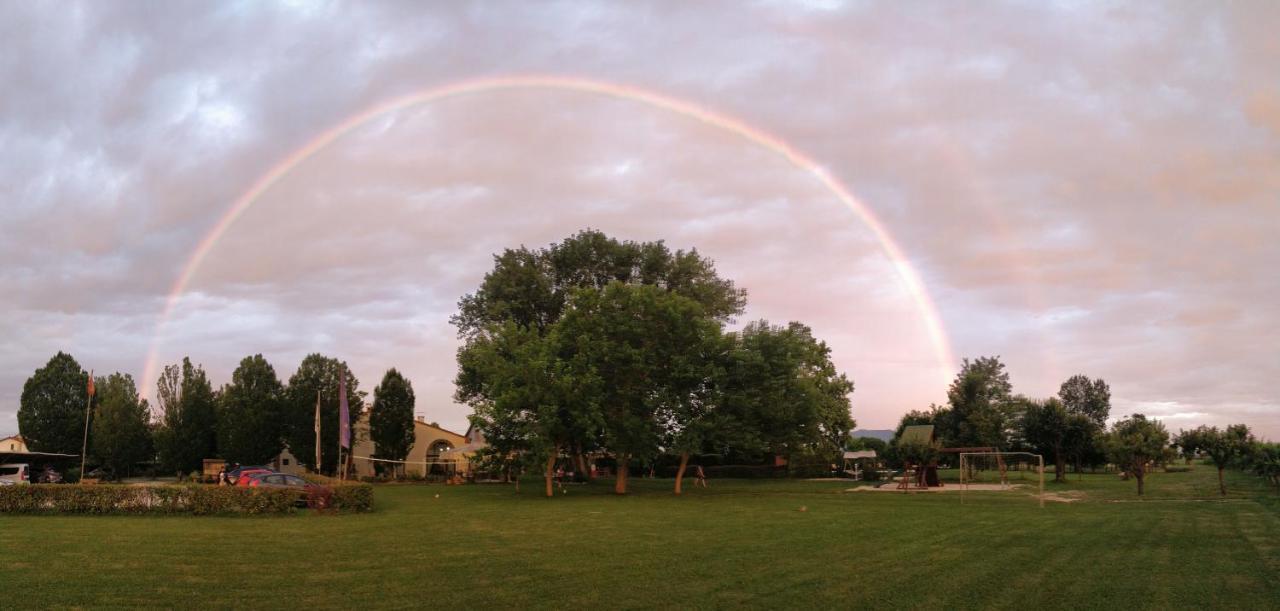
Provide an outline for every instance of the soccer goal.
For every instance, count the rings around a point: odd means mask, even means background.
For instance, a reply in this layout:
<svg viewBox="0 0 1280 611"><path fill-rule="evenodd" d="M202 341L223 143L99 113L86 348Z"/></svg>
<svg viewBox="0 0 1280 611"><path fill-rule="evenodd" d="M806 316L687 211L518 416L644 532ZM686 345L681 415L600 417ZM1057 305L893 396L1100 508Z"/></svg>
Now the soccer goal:
<svg viewBox="0 0 1280 611"><path fill-rule="evenodd" d="M971 490L1007 490L1025 485L1037 487L1040 507L1044 507L1044 461L1042 455L1024 452L966 452L960 455L961 502L964 503L964 492Z"/></svg>

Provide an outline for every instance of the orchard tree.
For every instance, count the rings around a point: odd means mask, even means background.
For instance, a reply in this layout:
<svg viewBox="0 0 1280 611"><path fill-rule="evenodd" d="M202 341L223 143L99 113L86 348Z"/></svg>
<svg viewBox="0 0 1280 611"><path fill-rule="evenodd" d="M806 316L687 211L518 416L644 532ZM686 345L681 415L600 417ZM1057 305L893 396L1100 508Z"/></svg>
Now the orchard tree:
<svg viewBox="0 0 1280 611"><path fill-rule="evenodd" d="M1226 468L1239 462L1246 458L1251 450L1255 441L1249 427L1243 424L1229 425L1224 431L1214 427L1202 426L1195 430L1194 436L1198 449L1206 453L1217 469L1220 493L1224 497L1227 493L1224 474Z"/></svg>
<svg viewBox="0 0 1280 611"><path fill-rule="evenodd" d="M370 437L375 447L377 458L388 460L403 461L408 455L415 441L414 419L415 395L410 382L393 367L385 373L381 382L374 390L374 399L369 419Z"/></svg>
<svg viewBox="0 0 1280 611"><path fill-rule="evenodd" d="M366 394L358 389L358 381L343 361L316 353L304 357L298 369L290 378L285 393L285 411L287 415L285 438L290 451L300 463L315 471L331 474L338 473L339 415L339 378L345 378L349 415L348 426L353 435L352 444L354 448L355 424L359 419ZM316 443L315 420L317 398L320 404L321 465L315 465Z"/></svg>
<svg viewBox="0 0 1280 611"><path fill-rule="evenodd" d="M1275 489L1280 490L1280 443L1269 443L1255 442L1247 458L1247 464L1253 472L1266 479Z"/></svg>
<svg viewBox="0 0 1280 611"><path fill-rule="evenodd" d="M80 455L82 450L88 395L88 374L71 355L59 351L45 366L37 369L24 385L17 415L19 431L32 451Z"/></svg>
<svg viewBox="0 0 1280 611"><path fill-rule="evenodd" d="M1160 420L1148 419L1143 414L1135 414L1114 424L1107 440L1108 455L1113 462L1134 476L1137 481L1138 495L1144 495L1144 481L1147 465L1151 462L1162 457L1169 442L1169 434Z"/></svg>
<svg viewBox="0 0 1280 611"><path fill-rule="evenodd" d="M217 456L217 398L202 366L192 364L189 358L184 357L181 365L170 365L165 367L158 381L157 399L160 412L158 425L154 432L154 440L161 466L181 476L201 469L203 459Z"/></svg>
<svg viewBox="0 0 1280 611"><path fill-rule="evenodd" d="M149 411L147 402L140 399L134 380L127 374L115 373L109 376L96 378L97 404L92 422L91 443L92 454L115 479L130 475L134 464L148 460L152 455L151 432L149 426Z"/></svg>
<svg viewBox="0 0 1280 611"><path fill-rule="evenodd" d="M1179 455L1183 457L1187 464L1191 464L1192 461L1206 445L1204 438L1204 433L1207 427L1202 426L1195 429L1185 430L1180 431L1172 440L1172 444L1177 447Z"/></svg>
<svg viewBox="0 0 1280 611"><path fill-rule="evenodd" d="M220 398L218 433L218 447L222 458L241 464L266 464L281 453L285 433L284 388L273 367L261 354L243 358L233 373L231 383L223 387Z"/></svg>

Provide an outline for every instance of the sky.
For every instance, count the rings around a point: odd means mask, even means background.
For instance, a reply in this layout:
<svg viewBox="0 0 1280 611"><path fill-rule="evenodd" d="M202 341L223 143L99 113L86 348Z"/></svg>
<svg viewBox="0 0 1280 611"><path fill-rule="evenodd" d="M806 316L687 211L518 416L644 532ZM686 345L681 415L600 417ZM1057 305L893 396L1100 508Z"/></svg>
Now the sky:
<svg viewBox="0 0 1280 611"><path fill-rule="evenodd" d="M405 2L0 2L0 323L0 434L13 433L24 380L61 350L97 373L128 372L153 396L155 368L190 356L221 386L244 356L262 353L285 381L313 351L342 358L370 393L391 366L410 377L422 417L461 432L469 409L452 401L457 337L447 320L505 247L542 247L590 226L620 238L698 249L749 294L747 311L736 323L802 321L830 345L836 365L854 380L853 415L861 428L891 428L904 412L942 402L959 359L999 355L1018 393L1047 398L1073 373L1106 379L1112 389L1112 417L1144 412L1176 429L1244 422L1265 438L1280 439L1280 42L1280 6L1274 3L886 2L812 0L800 2ZM480 79L527 84L532 77L593 83L594 91L551 85L481 88L373 114L319 147L315 140L342 123L401 98ZM704 111L695 117L652 103L655 95ZM844 185L856 200L850 208L829 185Z"/></svg>

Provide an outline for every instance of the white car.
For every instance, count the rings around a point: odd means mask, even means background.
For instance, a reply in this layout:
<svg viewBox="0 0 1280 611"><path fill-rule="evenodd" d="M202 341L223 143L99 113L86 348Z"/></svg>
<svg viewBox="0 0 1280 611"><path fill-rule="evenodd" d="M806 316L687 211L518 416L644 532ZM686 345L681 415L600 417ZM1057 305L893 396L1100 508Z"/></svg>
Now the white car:
<svg viewBox="0 0 1280 611"><path fill-rule="evenodd" d="M0 485L30 484L30 466L27 464L0 464Z"/></svg>

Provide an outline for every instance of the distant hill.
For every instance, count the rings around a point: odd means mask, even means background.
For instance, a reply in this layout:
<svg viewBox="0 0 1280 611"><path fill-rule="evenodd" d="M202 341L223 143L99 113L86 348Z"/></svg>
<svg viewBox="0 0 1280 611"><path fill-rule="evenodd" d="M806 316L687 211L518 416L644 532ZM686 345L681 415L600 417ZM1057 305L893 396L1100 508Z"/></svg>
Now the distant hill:
<svg viewBox="0 0 1280 611"><path fill-rule="evenodd" d="M870 437L880 439L886 442L891 441L895 430L893 430L858 429L851 432L851 438L864 437Z"/></svg>

